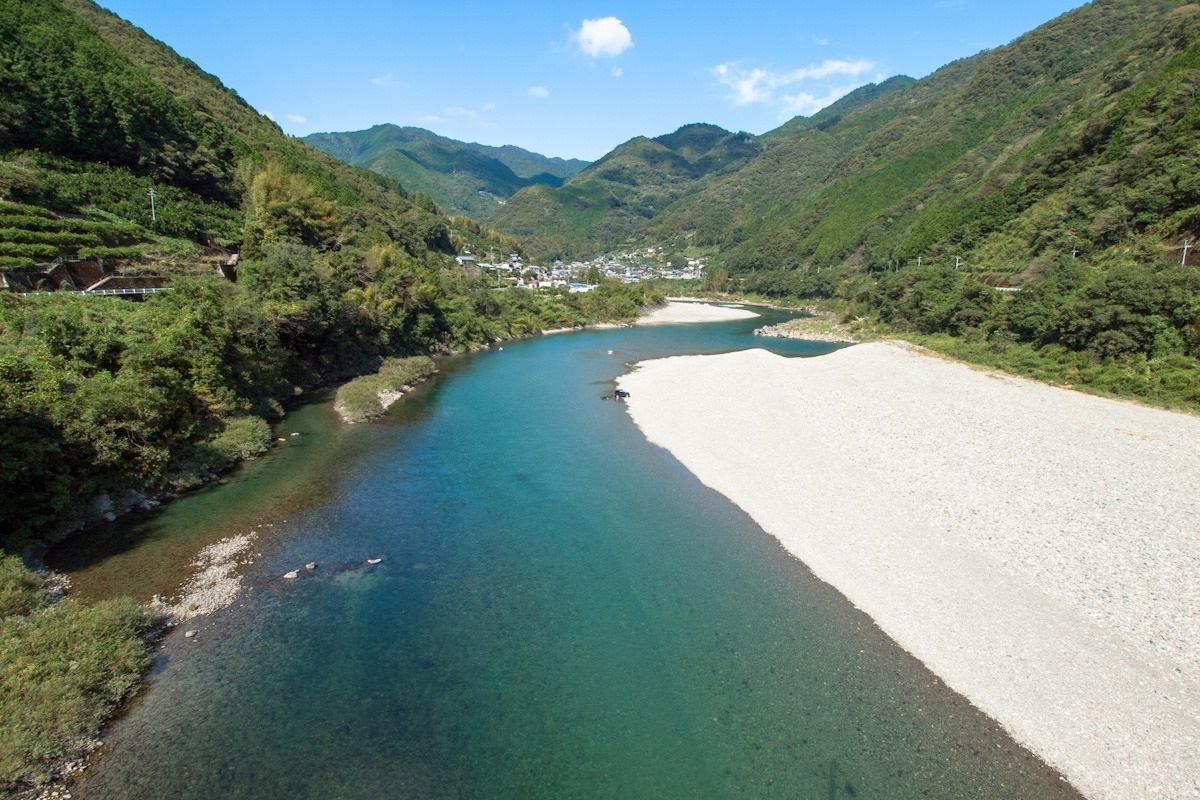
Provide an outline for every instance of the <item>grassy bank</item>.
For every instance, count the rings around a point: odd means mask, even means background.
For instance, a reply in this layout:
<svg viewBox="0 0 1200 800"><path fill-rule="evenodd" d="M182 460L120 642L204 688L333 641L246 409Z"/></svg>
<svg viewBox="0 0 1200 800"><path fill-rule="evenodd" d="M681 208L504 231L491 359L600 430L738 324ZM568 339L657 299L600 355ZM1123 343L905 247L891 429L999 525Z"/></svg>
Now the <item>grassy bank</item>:
<svg viewBox="0 0 1200 800"><path fill-rule="evenodd" d="M43 581L13 556L0 556L0 788L10 797L50 781L64 763L86 754L102 723L137 684L148 659L147 648L137 635L144 623L143 613L131 600L121 599L87 605L71 600L54 600L43 586Z"/></svg>
<svg viewBox="0 0 1200 800"><path fill-rule="evenodd" d="M386 411L387 398L401 393L438 371L433 359L426 356L417 357L386 359L378 372L357 378L343 385L336 394L335 408L345 421L352 423L361 422L381 415Z"/></svg>

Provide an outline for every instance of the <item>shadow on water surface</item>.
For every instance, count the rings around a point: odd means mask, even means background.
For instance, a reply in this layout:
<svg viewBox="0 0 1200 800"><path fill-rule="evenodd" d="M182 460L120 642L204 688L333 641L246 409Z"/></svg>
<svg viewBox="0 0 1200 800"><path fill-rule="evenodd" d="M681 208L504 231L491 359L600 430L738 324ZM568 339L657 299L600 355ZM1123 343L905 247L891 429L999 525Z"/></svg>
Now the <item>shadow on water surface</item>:
<svg viewBox="0 0 1200 800"><path fill-rule="evenodd" d="M113 523L86 530L50 548L45 558L48 567L71 575L73 594L90 599L127 595L145 601L155 594L170 596L194 573L193 561L200 549L230 536L255 530L260 536L295 514L331 501L343 490L342 477L351 463L388 444L388 430L398 425L416 424L431 412L444 377L438 374L416 387L380 421L354 426L345 425L330 408L335 390L321 388L289 403L284 419L275 426L275 435L283 440L262 457L244 463L219 480L172 499L152 511L133 511ZM448 359L450 373L465 367Z"/></svg>

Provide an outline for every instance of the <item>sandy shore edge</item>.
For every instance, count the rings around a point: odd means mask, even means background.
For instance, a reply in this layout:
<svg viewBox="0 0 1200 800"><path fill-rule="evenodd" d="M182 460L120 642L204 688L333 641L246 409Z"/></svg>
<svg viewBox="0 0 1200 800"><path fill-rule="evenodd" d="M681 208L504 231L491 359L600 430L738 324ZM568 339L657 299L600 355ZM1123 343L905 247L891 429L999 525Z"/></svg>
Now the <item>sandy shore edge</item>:
<svg viewBox="0 0 1200 800"><path fill-rule="evenodd" d="M761 350L645 362L618 383L631 393L628 412L650 440L669 450L700 480L729 497L814 571L874 618L887 634L1064 775L1083 793L1093 798L1200 797L1200 591L1194 576L1200 573L1200 502L1192 488L1200 478L1200 420L972 369L895 343L873 343L810 359L786 359Z"/></svg>
<svg viewBox="0 0 1200 800"><path fill-rule="evenodd" d="M634 325L681 324L736 320L761 316L755 312L745 308L711 304L706 302L682 302L672 300L666 305L640 317Z"/></svg>

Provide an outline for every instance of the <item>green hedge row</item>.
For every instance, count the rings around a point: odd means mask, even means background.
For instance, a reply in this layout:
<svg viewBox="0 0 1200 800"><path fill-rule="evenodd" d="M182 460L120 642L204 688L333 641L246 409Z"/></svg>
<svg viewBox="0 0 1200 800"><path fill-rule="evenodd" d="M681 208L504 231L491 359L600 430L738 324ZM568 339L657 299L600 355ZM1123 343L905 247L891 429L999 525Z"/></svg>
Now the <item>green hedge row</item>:
<svg viewBox="0 0 1200 800"><path fill-rule="evenodd" d="M81 233L66 231L49 231L27 230L11 228L0 228L0 242L56 245L73 249L78 246L99 246L102 242L101 237L93 233Z"/></svg>

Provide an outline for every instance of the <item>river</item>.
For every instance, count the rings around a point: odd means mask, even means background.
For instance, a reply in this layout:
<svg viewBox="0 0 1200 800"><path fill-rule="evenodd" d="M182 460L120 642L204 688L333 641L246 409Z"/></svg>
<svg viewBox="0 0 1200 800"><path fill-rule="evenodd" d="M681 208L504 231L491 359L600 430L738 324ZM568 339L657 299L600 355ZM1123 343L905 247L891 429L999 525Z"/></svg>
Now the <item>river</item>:
<svg viewBox="0 0 1200 800"><path fill-rule="evenodd" d="M767 311L765 319L700 325L627 328L539 337L453 360L376 424L343 427L320 396L298 407L278 430L287 443L227 481L51 554L84 595L171 593L199 547L229 534L257 531L254 563L245 568L251 588L231 609L186 624L196 637L169 636L158 651L149 687L107 732L105 753L71 789L75 799L192 798L1045 798L1078 796L1057 776L893 643L832 588L822 583L727 500L702 486L666 452L645 442L618 402L602 399L628 364L655 356L763 347L794 356L819 356L833 346L751 336L752 328L780 317Z"/></svg>

